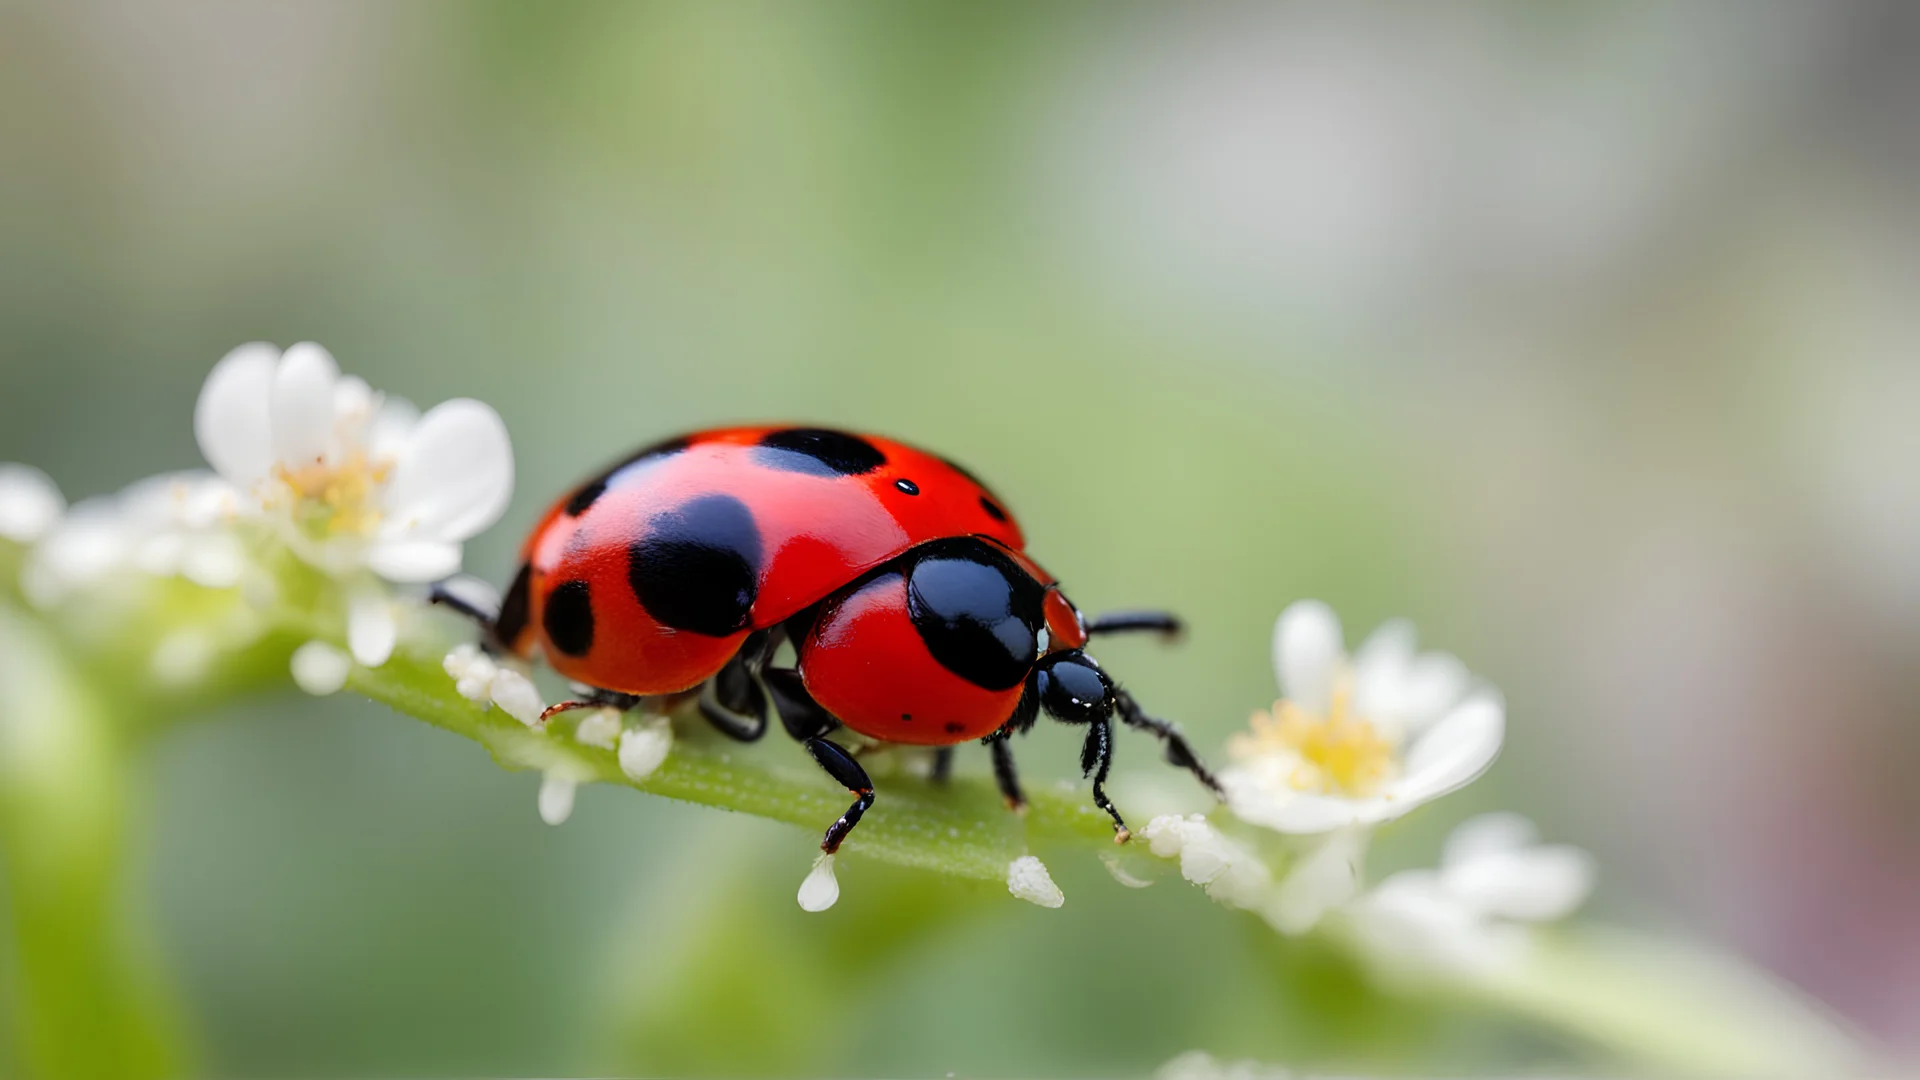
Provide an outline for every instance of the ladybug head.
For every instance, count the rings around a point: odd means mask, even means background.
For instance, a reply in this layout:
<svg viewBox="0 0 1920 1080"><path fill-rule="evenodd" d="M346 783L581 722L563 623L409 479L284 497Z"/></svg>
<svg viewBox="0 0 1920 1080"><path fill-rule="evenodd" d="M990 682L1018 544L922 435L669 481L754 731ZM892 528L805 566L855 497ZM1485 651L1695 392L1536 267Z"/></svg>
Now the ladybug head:
<svg viewBox="0 0 1920 1080"><path fill-rule="evenodd" d="M1040 707L1057 719L1070 724L1093 723L1111 716L1115 703L1115 687L1098 663L1079 649L1068 649L1048 654L1034 669L1033 684Z"/></svg>

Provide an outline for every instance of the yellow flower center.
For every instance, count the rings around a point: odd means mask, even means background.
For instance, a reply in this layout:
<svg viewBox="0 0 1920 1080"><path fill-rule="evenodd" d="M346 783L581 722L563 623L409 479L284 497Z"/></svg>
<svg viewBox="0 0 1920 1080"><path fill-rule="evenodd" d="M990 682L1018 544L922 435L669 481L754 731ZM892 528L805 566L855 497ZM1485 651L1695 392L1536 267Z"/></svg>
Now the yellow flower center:
<svg viewBox="0 0 1920 1080"><path fill-rule="evenodd" d="M1231 752L1238 757L1284 752L1298 760L1288 781L1296 790L1309 793L1366 797L1377 793L1396 770L1395 744L1381 735L1370 721L1352 713L1348 689L1336 689L1326 716L1315 715L1287 699L1278 700L1271 711L1255 713L1250 721L1251 733L1234 736Z"/></svg>
<svg viewBox="0 0 1920 1080"><path fill-rule="evenodd" d="M317 540L342 535L366 536L380 524L379 495L390 473L390 462L369 460L363 451L356 450L336 465L316 460L295 470L279 463L273 473L292 497L292 517L301 530Z"/></svg>

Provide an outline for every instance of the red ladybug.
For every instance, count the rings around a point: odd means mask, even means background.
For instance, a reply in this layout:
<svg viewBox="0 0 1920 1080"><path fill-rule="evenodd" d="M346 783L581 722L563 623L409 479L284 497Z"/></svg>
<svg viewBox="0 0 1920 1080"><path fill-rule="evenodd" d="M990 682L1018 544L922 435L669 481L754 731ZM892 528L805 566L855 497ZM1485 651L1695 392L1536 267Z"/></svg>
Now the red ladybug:
<svg viewBox="0 0 1920 1080"><path fill-rule="evenodd" d="M1102 788L1111 763L1111 719L1150 731L1166 742L1167 757L1217 791L1216 783L1175 727L1150 716L1082 650L1091 635L1130 630L1178 631L1174 616L1142 611L1086 621L1049 574L1025 555L1022 531L1000 501L966 470L942 458L889 439L815 428L741 427L701 431L640 450L566 495L549 510L522 547L523 562L495 617L438 594L482 621L493 646L530 658L537 649L558 672L584 688L582 699L553 706L547 714L598 704L632 708L644 697L699 691L699 709L722 732L746 742L765 734L769 697L785 728L856 801L826 832L822 848L833 853L874 800L872 784L852 754L828 737L839 726L886 742L941 747L935 771L944 777L952 746L977 738L990 746L1000 790L1016 810L1024 805L1006 739L1031 728L1039 711L1088 728L1081 760L1096 803L1112 817L1119 842L1130 834ZM771 665L783 641L795 646L794 668Z"/></svg>

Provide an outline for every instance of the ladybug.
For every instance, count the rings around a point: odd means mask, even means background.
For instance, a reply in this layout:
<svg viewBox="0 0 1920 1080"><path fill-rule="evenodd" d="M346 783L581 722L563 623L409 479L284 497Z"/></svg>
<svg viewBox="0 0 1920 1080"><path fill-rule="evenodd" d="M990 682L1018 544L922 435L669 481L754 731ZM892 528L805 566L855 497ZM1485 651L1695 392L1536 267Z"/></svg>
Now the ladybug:
<svg viewBox="0 0 1920 1080"><path fill-rule="evenodd" d="M703 431L648 446L611 466L555 502L522 545L521 564L496 613L482 612L442 591L435 597L482 622L489 647L530 659L537 653L579 688L580 698L549 707L545 717L570 709L697 696L699 711L728 737L753 742L768 730L768 711L855 800L825 833L822 849L834 853L874 800L874 787L853 754L831 737L841 727L879 741L939 748L934 774L944 778L954 745L977 739L990 747L998 786L1011 809L1025 808L1007 739L1030 730L1040 712L1087 729L1081 760L1096 804L1112 817L1118 843L1130 834L1103 788L1111 763L1113 719L1163 739L1167 758L1218 793L1218 784L1173 725L1149 715L1083 650L1092 636L1123 631L1178 632L1175 616L1137 611L1086 620L1045 570L1025 554L1022 529L998 497L958 464L895 440L819 428L752 426ZM773 664L781 644L792 644L793 667Z"/></svg>

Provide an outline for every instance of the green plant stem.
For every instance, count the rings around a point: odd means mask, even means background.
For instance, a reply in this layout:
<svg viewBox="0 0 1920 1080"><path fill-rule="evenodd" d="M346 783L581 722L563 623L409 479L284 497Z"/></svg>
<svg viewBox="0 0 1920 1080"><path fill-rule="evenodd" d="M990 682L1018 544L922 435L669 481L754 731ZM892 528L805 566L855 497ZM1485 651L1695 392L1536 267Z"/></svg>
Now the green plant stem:
<svg viewBox="0 0 1920 1080"><path fill-rule="evenodd" d="M0 846L10 907L16 1032L25 1072L45 1078L154 1077L180 1074L182 1047L175 1018L165 1004L149 950L141 945L124 901L127 785L124 745L111 723L111 708L91 691L45 630L0 605Z"/></svg>
<svg viewBox="0 0 1920 1080"><path fill-rule="evenodd" d="M819 832L848 808L849 796L816 771L782 770L749 761L736 744L681 737L660 769L639 782L622 773L616 753L575 742L563 723L544 731L529 728L498 709L484 709L460 696L441 666L438 652L402 652L377 669L355 668L349 684L356 691L435 726L482 743L503 766L560 771L577 781L617 783L682 801L752 814ZM992 784L959 778L937 789L915 778L889 777L884 792L842 849L849 854L976 880L1005 882L1009 862L1035 846L1074 845L1094 851L1113 846L1111 821L1081 794L1032 789L1026 817L1009 813Z"/></svg>
<svg viewBox="0 0 1920 1080"><path fill-rule="evenodd" d="M1617 930L1586 926L1543 936L1531 962L1483 984L1480 996L1500 1009L1580 1036L1626 1060L1637 1060L1663 1073L1720 1076L1805 1076L1850 1074L1866 1063L1861 1045L1813 1003L1770 977L1735 960Z"/></svg>

